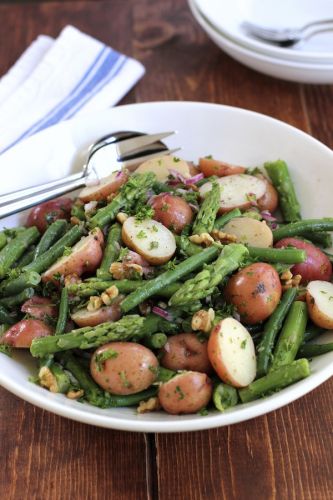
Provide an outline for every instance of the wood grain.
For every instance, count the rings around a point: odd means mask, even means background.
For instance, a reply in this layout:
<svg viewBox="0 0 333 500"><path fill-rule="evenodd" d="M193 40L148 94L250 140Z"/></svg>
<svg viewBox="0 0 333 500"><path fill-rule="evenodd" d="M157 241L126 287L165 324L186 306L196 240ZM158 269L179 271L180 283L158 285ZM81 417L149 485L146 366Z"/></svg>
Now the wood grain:
<svg viewBox="0 0 333 500"><path fill-rule="evenodd" d="M70 421L41 410L0 389L0 480L2 497L9 500L126 499L197 500L206 499L246 500L254 498L266 500L295 499L331 499L333 489L331 469L333 452L332 431L333 380L332 379L305 397L282 409L259 418L229 427L202 432L164 435L150 435L132 434L96 428ZM220 103L247 108L282 120L310 133L333 148L333 130L330 117L333 111L333 86L314 86L288 83L259 74L237 63L215 46L193 20L185 0L86 0L42 1L36 2L0 3L1 30L0 35L0 75L7 70L31 41L42 32L55 37L66 24L72 24L115 48L142 61L147 71L144 77L122 102L126 103L159 100L194 100Z"/></svg>

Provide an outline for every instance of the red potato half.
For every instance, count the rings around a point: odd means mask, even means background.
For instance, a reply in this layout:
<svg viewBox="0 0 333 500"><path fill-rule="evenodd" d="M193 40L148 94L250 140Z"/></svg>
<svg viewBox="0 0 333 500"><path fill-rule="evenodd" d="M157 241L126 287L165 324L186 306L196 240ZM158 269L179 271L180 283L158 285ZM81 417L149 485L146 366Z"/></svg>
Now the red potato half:
<svg viewBox="0 0 333 500"><path fill-rule="evenodd" d="M272 213L277 209L279 202L278 192L269 180L263 175L259 174L258 177L265 182L266 189L264 195L260 198L257 201L258 208L262 211L268 211Z"/></svg>
<svg viewBox="0 0 333 500"><path fill-rule="evenodd" d="M144 346L133 342L111 342L100 347L96 350L91 360L90 370L93 378L97 384L107 391L119 395L125 395L137 393L148 388L156 379L158 365L158 361L154 353Z"/></svg>
<svg viewBox="0 0 333 500"><path fill-rule="evenodd" d="M128 179L128 176L125 172L120 171L112 173L110 176L101 179L100 183L94 186L84 188L79 194L78 197L84 202L97 201L105 199L112 193L116 193L122 185L126 183Z"/></svg>
<svg viewBox="0 0 333 500"><path fill-rule="evenodd" d="M250 207L252 203L262 197L265 193L266 189L266 185L264 181L251 175L243 174L237 174L235 175L230 175L217 179L221 191L220 198L220 213L224 213L230 211L235 208L245 209ZM208 192L212 189L212 182L208 182L200 187L199 191L202 198L204 198Z"/></svg>
<svg viewBox="0 0 333 500"><path fill-rule="evenodd" d="M242 322L250 325L258 323L268 318L273 312L277 306L280 300L282 292L281 283L277 272L270 264L258 262L245 267L236 273L229 279L224 291L224 295L227 301L235 306L241 317Z"/></svg>
<svg viewBox="0 0 333 500"><path fill-rule="evenodd" d="M223 231L236 236L238 242L252 246L259 247L269 247L273 245L273 234L271 230L268 226L265 221L261 221L248 217L237 217L228 222L223 228Z"/></svg>
<svg viewBox="0 0 333 500"><path fill-rule="evenodd" d="M176 251L176 245L175 238L171 231L162 224L152 219L146 219L142 221L138 221L135 217L129 217L124 223L122 227L122 240L127 246L138 253L151 264L156 265L162 264L168 262Z"/></svg>
<svg viewBox="0 0 333 500"><path fill-rule="evenodd" d="M254 343L250 334L244 326L238 321L232 317L228 317L221 321L213 328L208 341L208 355L214 369L223 382L238 388L247 386L255 379L256 373L256 359Z"/></svg>
<svg viewBox="0 0 333 500"><path fill-rule="evenodd" d="M160 362L162 366L171 370L192 370L205 373L211 372L211 365L208 357L206 341L202 342L198 339L197 335L193 333L182 333L169 337L165 345L161 350Z"/></svg>
<svg viewBox="0 0 333 500"><path fill-rule="evenodd" d="M42 297L36 295L24 302L21 307L21 311L31 316L35 319L39 319L43 320L44 318L48 316L53 318L57 317L58 309L56 305L48 298Z"/></svg>
<svg viewBox="0 0 333 500"><path fill-rule="evenodd" d="M134 172L140 174L148 172L152 172L155 173L157 180L161 182L165 182L167 181L172 170L176 171L184 177L189 179L191 176L189 163L172 155L166 155L158 158L155 158L148 160L140 165Z"/></svg>
<svg viewBox="0 0 333 500"><path fill-rule="evenodd" d="M169 229L179 235L185 227L187 225L191 223L193 219L193 213L190 206L183 198L165 193L153 197L150 203L154 211L154 219L160 222Z"/></svg>
<svg viewBox="0 0 333 500"><path fill-rule="evenodd" d="M199 167L201 171L205 177L216 176L221 177L225 176L245 173L246 168L242 166L234 165L225 162L210 158L199 158Z"/></svg>
<svg viewBox="0 0 333 500"><path fill-rule="evenodd" d="M333 283L325 281L316 280L310 282L307 286L306 299L309 315L313 322L320 327L327 329L333 329Z"/></svg>
<svg viewBox="0 0 333 500"><path fill-rule="evenodd" d="M60 198L60 199L48 201L38 205L31 210L28 216L26 224L28 226L36 226L41 233L45 232L48 226L56 220L59 219L64 219L69 220L71 213L71 209L73 202L73 200L69 198Z"/></svg>
<svg viewBox="0 0 333 500"><path fill-rule="evenodd" d="M198 412L208 404L212 396L212 382L206 374L193 371L189 371L177 375L167 382L161 385L158 395L159 400L161 405L165 411L171 414L189 414Z"/></svg>
<svg viewBox="0 0 333 500"><path fill-rule="evenodd" d="M289 237L278 241L275 245L276 248L282 248L290 246L300 249L305 250L307 255L305 262L294 265L291 269L291 271L294 275L298 274L302 276L301 283L305 284L311 281L319 280L324 281L330 281L332 278L332 265L329 259L319 248L308 242L295 238Z"/></svg>
<svg viewBox="0 0 333 500"><path fill-rule="evenodd" d="M95 228L88 236L81 238L81 240L72 247L70 254L62 257L45 272L42 276L42 281L45 282L54 280L54 275L59 274L65 276L71 274L75 274L79 276L86 272L93 272L99 265L103 256L103 247L104 239L102 231L98 228Z"/></svg>
<svg viewBox="0 0 333 500"><path fill-rule="evenodd" d="M110 322L119 320L121 316L120 306L118 302L118 304L113 304L109 306L104 306L99 309L95 311L89 311L86 309L81 309L71 314L71 319L80 327L91 326L95 326L105 322Z"/></svg>
<svg viewBox="0 0 333 500"><path fill-rule="evenodd" d="M41 320L35 319L26 319L20 321L9 328L1 339L1 343L12 346L16 348L30 348L32 341L37 338L42 337L48 336L53 334L53 329Z"/></svg>

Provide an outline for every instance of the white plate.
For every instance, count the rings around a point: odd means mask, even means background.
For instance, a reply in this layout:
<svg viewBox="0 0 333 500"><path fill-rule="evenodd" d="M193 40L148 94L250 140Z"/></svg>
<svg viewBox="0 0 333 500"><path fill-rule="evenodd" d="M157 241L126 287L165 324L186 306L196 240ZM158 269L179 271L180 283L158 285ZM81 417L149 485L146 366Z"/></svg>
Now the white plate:
<svg viewBox="0 0 333 500"><path fill-rule="evenodd" d="M236 43L219 32L201 13L197 7L194 0L188 0L189 5L193 15L202 28L215 44L232 57L243 64L251 68L268 75L279 78L292 81L305 83L324 84L333 83L333 64L322 64L298 63L261 54Z"/></svg>
<svg viewBox="0 0 333 500"><path fill-rule="evenodd" d="M254 51L274 57L300 62L323 63L333 63L333 32L318 34L301 44L297 44L292 48L281 48L262 42L251 37L242 29L241 24L245 20L264 27L277 29L289 27L294 28L301 27L310 22L326 19L333 19L333 4L332 0L252 0L235 0L231 2L227 0L195 0L196 5L204 16L225 36L234 42Z"/></svg>
<svg viewBox="0 0 333 500"><path fill-rule="evenodd" d="M178 134L166 141L170 147L182 146L181 157L196 161L199 156L211 154L227 161L248 166L259 165L266 161L282 158L288 162L296 185L297 193L302 203L304 216L318 217L332 215L333 152L325 146L299 130L266 116L236 108L212 104L184 102L162 102L123 106L63 123L46 130L20 144L0 157L0 171L8 174L2 177L2 191L12 189L22 177L21 185L29 185L32 179L42 181L70 172L79 152L88 144L111 131L133 129L150 133L165 130L177 130ZM60 415L82 422L104 427L134 431L157 432L174 432L204 429L232 424L258 416L281 407L309 392L330 377L333 373L333 352L313 360L311 376L267 398L244 405L240 405L224 413L213 412L204 417L196 415L184 416L172 416L161 412L137 415L134 409L116 409L104 410L70 400L62 395L55 395L29 382L28 378L33 372L34 363L28 353L18 352L13 359L0 355L0 383L14 394L40 407ZM16 224L20 218L12 216L10 220L4 221L3 225Z"/></svg>

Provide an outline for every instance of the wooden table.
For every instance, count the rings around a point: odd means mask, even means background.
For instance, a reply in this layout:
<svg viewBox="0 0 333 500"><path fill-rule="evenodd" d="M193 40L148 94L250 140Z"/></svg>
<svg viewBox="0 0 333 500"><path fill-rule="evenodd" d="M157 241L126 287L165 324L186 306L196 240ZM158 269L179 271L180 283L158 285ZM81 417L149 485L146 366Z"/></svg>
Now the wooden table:
<svg viewBox="0 0 333 500"><path fill-rule="evenodd" d="M58 499L116 499L228 499L330 499L333 491L332 461L333 451L332 428L333 381L331 380L300 400L268 415L240 424L210 431L180 434L158 435L127 433L91 427L50 414L20 400L4 390L0 389L0 489L2 499ZM257 73L238 64L213 45L194 21L185 0L145 0L73 1L7 2L0 3L0 74L4 73L33 39L41 32L55 37L62 27L70 23L117 49L142 61L147 71L146 76L122 102L127 103L160 100L188 100L221 103L251 109L285 121L311 134L333 148L333 86L310 86L279 81Z"/></svg>

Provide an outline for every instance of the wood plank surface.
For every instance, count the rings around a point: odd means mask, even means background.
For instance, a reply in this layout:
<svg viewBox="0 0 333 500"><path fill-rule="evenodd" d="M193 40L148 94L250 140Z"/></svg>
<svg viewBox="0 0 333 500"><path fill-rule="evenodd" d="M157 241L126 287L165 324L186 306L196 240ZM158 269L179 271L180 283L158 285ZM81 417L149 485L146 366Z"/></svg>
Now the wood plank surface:
<svg viewBox="0 0 333 500"><path fill-rule="evenodd" d="M229 427L202 432L164 435L148 435L110 431L72 422L39 409L0 389L0 489L2 497L10 500L23 499L63 500L72 499L199 499L278 499L330 499L333 491L332 466L333 447L332 428L333 381L331 380L303 398L286 407L262 417ZM251 109L280 119L310 133L333 148L333 129L330 122L333 109L333 86L311 86L280 81L255 72L237 63L210 42L192 17L185 0L67 0L62 2L6 2L0 5L0 75L7 70L31 41L41 32L55 37L66 24L72 24L115 48L142 61L147 71L145 78L124 98L123 103L163 100L192 100L221 103Z"/></svg>

